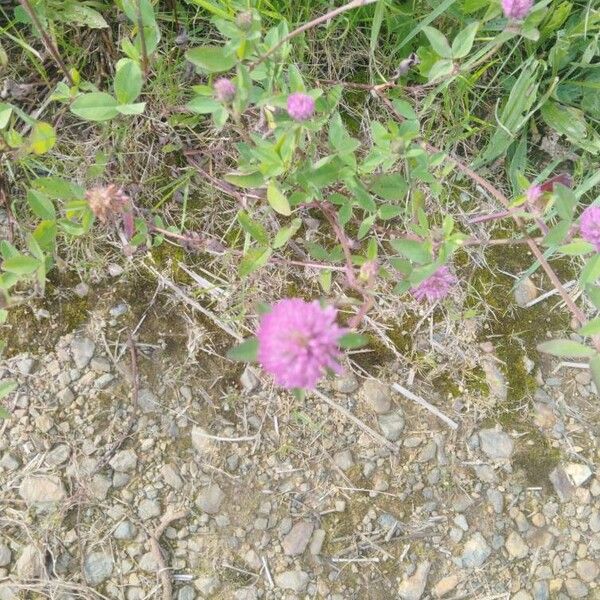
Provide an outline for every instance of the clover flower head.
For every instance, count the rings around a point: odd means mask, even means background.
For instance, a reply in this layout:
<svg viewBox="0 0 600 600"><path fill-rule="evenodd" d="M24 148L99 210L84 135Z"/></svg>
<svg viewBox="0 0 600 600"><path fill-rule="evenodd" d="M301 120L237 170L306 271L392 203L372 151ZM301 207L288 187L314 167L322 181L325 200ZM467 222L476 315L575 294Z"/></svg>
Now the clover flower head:
<svg viewBox="0 0 600 600"><path fill-rule="evenodd" d="M447 296L450 290L457 282L456 277L452 274L447 266L443 265L431 275L411 290L413 295L419 300L425 299L430 302L435 302Z"/></svg>
<svg viewBox="0 0 600 600"><path fill-rule="evenodd" d="M218 101L223 103L227 103L231 102L234 98L236 93L236 86L229 78L221 77L215 81L213 88L214 90L215 97Z"/></svg>
<svg viewBox="0 0 600 600"><path fill-rule="evenodd" d="M313 116L315 108L315 100L310 96L300 92L296 92L289 95L287 101L287 111L290 117L296 121L300 122L308 120Z"/></svg>
<svg viewBox="0 0 600 600"><path fill-rule="evenodd" d="M244 11L237 14L236 19L236 25L243 31L248 31L252 27L253 17L252 11Z"/></svg>
<svg viewBox="0 0 600 600"><path fill-rule="evenodd" d="M600 205L594 205L592 206L588 206L583 212L580 219L580 231L582 238L596 246L596 250L600 251Z"/></svg>
<svg viewBox="0 0 600 600"><path fill-rule="evenodd" d="M505 17L512 20L523 20L529 13L533 5L533 0L502 0L502 6Z"/></svg>
<svg viewBox="0 0 600 600"><path fill-rule="evenodd" d="M105 223L110 220L114 220L118 215L122 215L127 211L130 206L130 198L122 189L113 184L109 184L108 186L92 188L85 192L85 197L94 215L103 223Z"/></svg>
<svg viewBox="0 0 600 600"><path fill-rule="evenodd" d="M543 190L541 185L532 185L526 190L525 195L526 198L529 203L534 203L543 195Z"/></svg>
<svg viewBox="0 0 600 600"><path fill-rule="evenodd" d="M258 343L258 359L263 368L274 377L276 383L285 389L314 389L318 381L328 369L339 373L341 369L338 361L340 356L339 340L347 331L336 324L337 310L332 307L322 307L318 301L307 302L298 298L282 299L273 305L271 311L261 317L257 333Z"/></svg>

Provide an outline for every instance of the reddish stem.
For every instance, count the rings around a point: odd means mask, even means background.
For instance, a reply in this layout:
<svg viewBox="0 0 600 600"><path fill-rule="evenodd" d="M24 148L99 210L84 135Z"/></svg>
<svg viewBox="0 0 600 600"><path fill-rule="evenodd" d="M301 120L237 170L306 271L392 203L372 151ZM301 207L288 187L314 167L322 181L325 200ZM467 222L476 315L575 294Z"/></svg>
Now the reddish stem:
<svg viewBox="0 0 600 600"><path fill-rule="evenodd" d="M572 314L581 326L585 324L587 320L584 313L576 304L572 298L565 289L560 280L533 239L526 237L527 243L532 252L548 276L553 285L559 293ZM448 159L452 161L458 169L465 174L481 187L487 191L503 205L506 209L510 210L510 202L505 195L486 179L482 177L467 165L455 157L447 155ZM390 111L398 120L403 121L404 119L396 109L388 98L378 92L378 96ZM512 214L513 219L519 228L526 233L522 219L516 215ZM441 150L429 143L425 143L426 150L431 153L439 153ZM592 340L595 347L600 353L600 336L593 336Z"/></svg>

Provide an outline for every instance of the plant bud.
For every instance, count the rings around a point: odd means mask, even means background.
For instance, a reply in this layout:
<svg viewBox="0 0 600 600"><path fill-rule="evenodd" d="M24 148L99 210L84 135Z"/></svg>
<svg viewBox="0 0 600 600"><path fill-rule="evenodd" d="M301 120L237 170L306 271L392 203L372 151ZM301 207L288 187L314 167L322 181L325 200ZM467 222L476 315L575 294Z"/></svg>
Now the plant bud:
<svg viewBox="0 0 600 600"><path fill-rule="evenodd" d="M246 11L239 13L236 17L236 25L243 31L248 31L252 26L253 16L251 11Z"/></svg>
<svg viewBox="0 0 600 600"><path fill-rule="evenodd" d="M523 20L529 13L533 5L533 0L502 0L502 6L505 17L512 20Z"/></svg>
<svg viewBox="0 0 600 600"><path fill-rule="evenodd" d="M215 97L218 101L223 103L227 103L231 102L234 98L236 93L236 87L234 83L230 80L226 78L222 77L222 78L217 79L213 86Z"/></svg>

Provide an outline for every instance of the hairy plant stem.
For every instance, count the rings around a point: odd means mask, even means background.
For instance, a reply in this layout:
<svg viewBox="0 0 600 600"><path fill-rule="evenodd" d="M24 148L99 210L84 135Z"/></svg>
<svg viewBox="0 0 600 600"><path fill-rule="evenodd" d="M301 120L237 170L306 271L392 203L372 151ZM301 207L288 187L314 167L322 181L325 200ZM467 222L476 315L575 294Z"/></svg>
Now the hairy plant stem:
<svg viewBox="0 0 600 600"><path fill-rule="evenodd" d="M347 11L374 3L379 0L352 0L352 1L328 12L304 24L286 35L276 44L249 66L250 71L254 69L283 46L283 45L296 36L337 16Z"/></svg>
<svg viewBox="0 0 600 600"><path fill-rule="evenodd" d="M145 79L148 76L149 64L147 48L144 28L143 24L143 20L141 10L141 0L137 0L136 6L138 26L141 46L142 54L142 68Z"/></svg>
<svg viewBox="0 0 600 600"><path fill-rule="evenodd" d="M47 51L53 58L57 65L69 82L72 87L74 82L69 71L64 63L56 46L44 28L33 8L31 5L29 0L19 0L20 4L30 17L35 27L41 36Z"/></svg>
<svg viewBox="0 0 600 600"><path fill-rule="evenodd" d="M535 241L528 236L523 220L515 214L511 214L518 228L525 233L525 240L532 252L575 319L582 327L587 321L586 316L568 293L557 275L548 262ZM504 194L490 182L481 176L459 159L447 154L448 159L462 172L478 185L488 192L503 205L510 212L510 202ZM385 95L378 93L376 94L396 119L403 121L404 119ZM433 154L441 152L439 148L425 141L424 145L427 151ZM592 341L596 350L600 353L600 335L592 336Z"/></svg>
<svg viewBox="0 0 600 600"><path fill-rule="evenodd" d="M319 207L330 224L334 232L336 237L342 248L346 264L346 274L348 287L354 290L360 294L363 300L358 312L349 320L348 324L350 328L356 328L375 303L368 286L374 282L363 283L358 280L355 273L350 246L350 241L339 222L336 213L331 204L325 202L321 202Z"/></svg>
<svg viewBox="0 0 600 600"><path fill-rule="evenodd" d="M8 194L8 186L4 177L1 173L0 176L0 201L5 207L7 217L8 229L8 241L12 243L14 240L14 220L13 216L10 202Z"/></svg>

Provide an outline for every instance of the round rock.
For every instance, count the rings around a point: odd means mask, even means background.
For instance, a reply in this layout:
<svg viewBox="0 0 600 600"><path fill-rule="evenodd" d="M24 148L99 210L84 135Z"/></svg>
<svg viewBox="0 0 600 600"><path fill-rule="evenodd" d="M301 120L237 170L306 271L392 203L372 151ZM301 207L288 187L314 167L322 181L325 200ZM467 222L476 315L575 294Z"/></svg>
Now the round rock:
<svg viewBox="0 0 600 600"><path fill-rule="evenodd" d="M389 387L375 379L367 379L362 386L362 392L365 400L369 407L377 414L384 414L390 411L392 405L391 400L391 395Z"/></svg>

